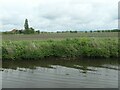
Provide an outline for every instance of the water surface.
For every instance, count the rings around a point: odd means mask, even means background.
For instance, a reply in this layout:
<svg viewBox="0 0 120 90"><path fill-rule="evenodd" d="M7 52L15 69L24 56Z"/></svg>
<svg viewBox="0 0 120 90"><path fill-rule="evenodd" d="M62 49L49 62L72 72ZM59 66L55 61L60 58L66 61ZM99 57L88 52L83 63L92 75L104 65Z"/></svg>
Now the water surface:
<svg viewBox="0 0 120 90"><path fill-rule="evenodd" d="M118 88L118 64L117 60L75 60L49 59L47 60L30 60L10 61L9 60L3 61L2 76L2 84L3 88Z"/></svg>

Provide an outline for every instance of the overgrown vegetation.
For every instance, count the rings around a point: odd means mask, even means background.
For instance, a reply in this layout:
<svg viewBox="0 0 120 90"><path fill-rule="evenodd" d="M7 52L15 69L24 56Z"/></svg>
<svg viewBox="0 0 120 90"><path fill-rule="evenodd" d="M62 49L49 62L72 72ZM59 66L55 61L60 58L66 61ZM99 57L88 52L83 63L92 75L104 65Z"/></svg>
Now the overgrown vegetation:
<svg viewBox="0 0 120 90"><path fill-rule="evenodd" d="M84 38L63 39L65 40L52 40L36 41L35 40L31 41L27 40L29 41L3 41L2 46L2 58L3 60L6 59L16 60L21 59L38 59L50 57L65 58L79 58L83 57L96 58L110 58L112 57L117 58L118 56L118 52L120 52L120 50L118 50L118 39L116 37L112 38L105 37L103 38L91 38L83 37Z"/></svg>

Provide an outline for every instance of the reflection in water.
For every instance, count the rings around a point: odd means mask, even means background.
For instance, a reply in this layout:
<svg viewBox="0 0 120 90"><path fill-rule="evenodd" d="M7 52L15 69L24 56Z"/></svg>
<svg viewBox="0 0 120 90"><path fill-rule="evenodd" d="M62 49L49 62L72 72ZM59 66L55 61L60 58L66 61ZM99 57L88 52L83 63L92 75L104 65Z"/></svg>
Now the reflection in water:
<svg viewBox="0 0 120 90"><path fill-rule="evenodd" d="M3 66L2 70L3 78L3 87L6 88L48 88L46 87L51 88L85 88L89 87L94 88L117 88L118 86L118 64L117 60L68 60L48 59L44 60L33 60L29 61L25 60L13 61L8 61L10 60L3 61Z"/></svg>

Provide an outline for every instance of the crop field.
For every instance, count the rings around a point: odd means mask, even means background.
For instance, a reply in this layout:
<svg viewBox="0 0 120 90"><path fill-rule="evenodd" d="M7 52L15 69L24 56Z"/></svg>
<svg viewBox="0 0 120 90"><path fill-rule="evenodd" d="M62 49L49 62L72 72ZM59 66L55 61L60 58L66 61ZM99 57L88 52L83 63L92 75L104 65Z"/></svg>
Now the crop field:
<svg viewBox="0 0 120 90"><path fill-rule="evenodd" d="M4 34L2 35L2 39L3 41L10 40L14 41L19 40L43 40L56 39L56 40L69 38L73 38L88 37L96 37L94 38L100 37L98 38L107 37L112 37L110 38L118 37L118 33L116 32L95 32L89 33L91 32L84 33L86 32L81 32L79 33L48 33L34 34L25 35L23 34L24 35L20 34Z"/></svg>
<svg viewBox="0 0 120 90"><path fill-rule="evenodd" d="M118 48L118 40L117 33L78 33L45 33L47 34L25 35L3 35L2 39L2 56L3 60L6 59L14 60L23 59L29 59L29 60L45 58L49 57L66 58L82 58L86 57L91 58L117 58L120 51Z"/></svg>

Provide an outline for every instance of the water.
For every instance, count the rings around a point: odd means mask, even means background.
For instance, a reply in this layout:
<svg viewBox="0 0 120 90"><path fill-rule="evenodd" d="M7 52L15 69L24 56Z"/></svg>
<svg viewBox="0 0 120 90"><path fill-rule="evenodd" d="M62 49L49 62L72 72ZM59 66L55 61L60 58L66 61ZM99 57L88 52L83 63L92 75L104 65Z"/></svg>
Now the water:
<svg viewBox="0 0 120 90"><path fill-rule="evenodd" d="M26 61L28 60L20 61L4 61L2 62L3 66L2 70L2 87L5 88L118 88L118 64L117 60L63 60L51 59L49 60L37 60Z"/></svg>

